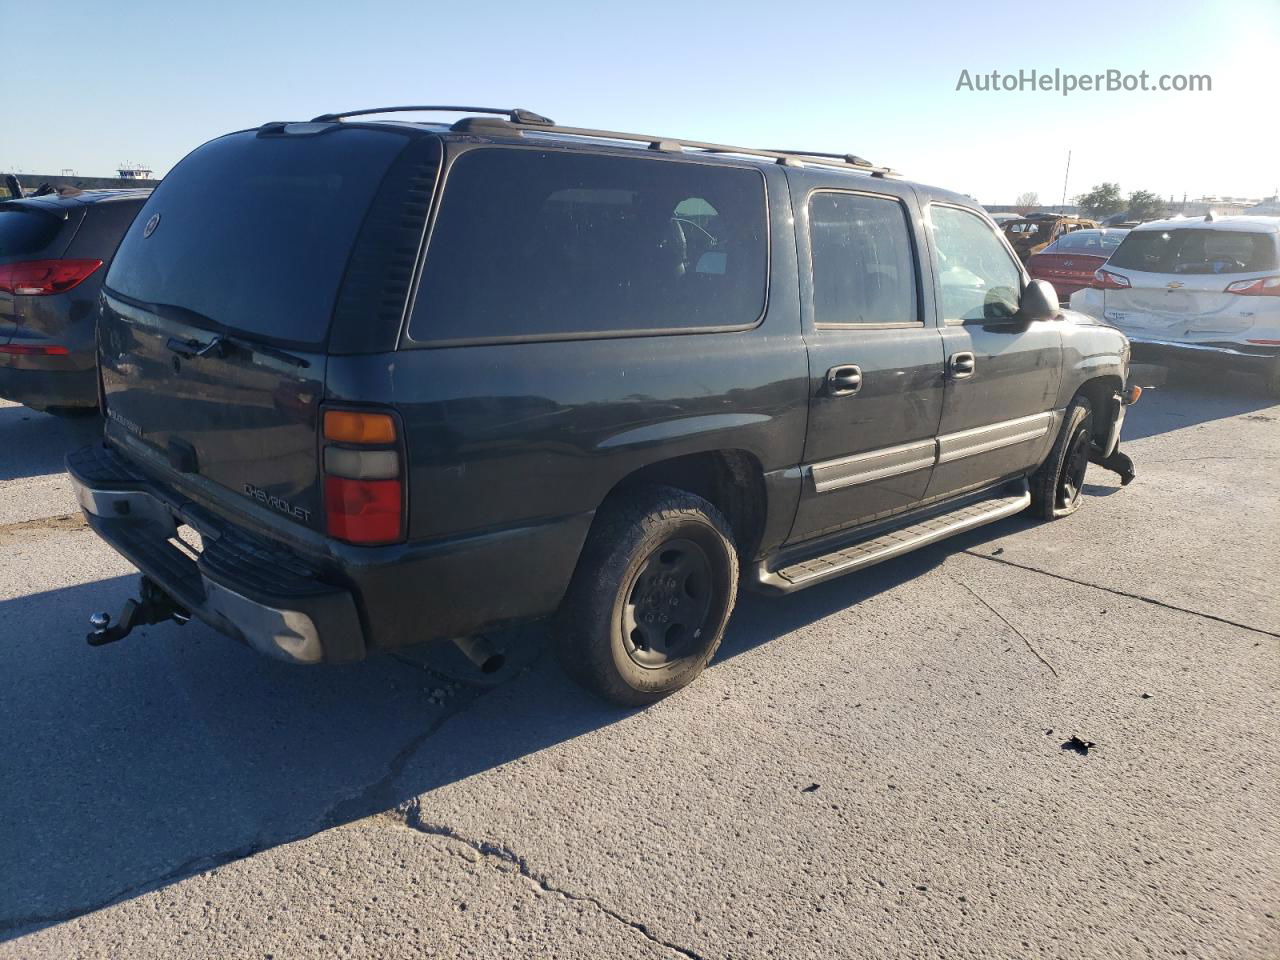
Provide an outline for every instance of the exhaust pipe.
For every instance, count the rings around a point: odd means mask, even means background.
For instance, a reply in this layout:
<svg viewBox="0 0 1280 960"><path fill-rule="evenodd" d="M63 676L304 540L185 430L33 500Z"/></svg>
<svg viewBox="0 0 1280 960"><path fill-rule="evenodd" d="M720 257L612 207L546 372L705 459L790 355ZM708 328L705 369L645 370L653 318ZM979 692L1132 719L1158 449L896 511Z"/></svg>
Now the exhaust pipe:
<svg viewBox="0 0 1280 960"><path fill-rule="evenodd" d="M504 652L494 647L484 635L467 637L453 638L453 643L481 673L488 674L494 673L501 669L505 663L505 656Z"/></svg>

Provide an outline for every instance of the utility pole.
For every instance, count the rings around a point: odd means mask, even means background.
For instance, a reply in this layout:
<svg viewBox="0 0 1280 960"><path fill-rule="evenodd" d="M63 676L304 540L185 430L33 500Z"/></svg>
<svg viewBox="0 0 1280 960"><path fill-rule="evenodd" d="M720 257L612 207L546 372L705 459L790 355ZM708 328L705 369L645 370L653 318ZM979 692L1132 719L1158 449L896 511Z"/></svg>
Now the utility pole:
<svg viewBox="0 0 1280 960"><path fill-rule="evenodd" d="M1069 173L1071 157L1071 151L1069 149L1066 164L1066 169L1064 173L1064 183L1062 197L1062 205L1066 206Z"/></svg>

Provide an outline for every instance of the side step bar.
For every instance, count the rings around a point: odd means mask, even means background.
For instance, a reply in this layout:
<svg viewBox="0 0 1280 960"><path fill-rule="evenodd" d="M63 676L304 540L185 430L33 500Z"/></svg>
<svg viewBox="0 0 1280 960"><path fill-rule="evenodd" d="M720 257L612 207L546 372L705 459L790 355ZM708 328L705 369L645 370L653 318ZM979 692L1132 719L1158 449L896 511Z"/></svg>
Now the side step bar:
<svg viewBox="0 0 1280 960"><path fill-rule="evenodd" d="M1008 486L983 499L973 501L938 514L852 542L847 541L828 552L799 559L791 559L785 554L758 562L754 571L756 584L767 592L790 593L881 562L949 537L1018 513L1027 508L1031 501L1028 483L1024 478L1012 492ZM783 563L776 569L770 569L769 563Z"/></svg>

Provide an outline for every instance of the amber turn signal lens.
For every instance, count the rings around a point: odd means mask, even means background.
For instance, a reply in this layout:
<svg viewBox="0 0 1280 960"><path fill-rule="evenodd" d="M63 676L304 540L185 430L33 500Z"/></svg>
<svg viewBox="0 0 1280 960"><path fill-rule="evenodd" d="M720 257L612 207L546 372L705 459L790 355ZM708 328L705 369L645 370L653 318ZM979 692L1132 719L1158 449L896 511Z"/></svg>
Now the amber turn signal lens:
<svg viewBox="0 0 1280 960"><path fill-rule="evenodd" d="M366 413L350 411L331 411L324 413L324 436L326 440L356 444L390 444L396 442L396 432L394 420L390 415L381 413Z"/></svg>

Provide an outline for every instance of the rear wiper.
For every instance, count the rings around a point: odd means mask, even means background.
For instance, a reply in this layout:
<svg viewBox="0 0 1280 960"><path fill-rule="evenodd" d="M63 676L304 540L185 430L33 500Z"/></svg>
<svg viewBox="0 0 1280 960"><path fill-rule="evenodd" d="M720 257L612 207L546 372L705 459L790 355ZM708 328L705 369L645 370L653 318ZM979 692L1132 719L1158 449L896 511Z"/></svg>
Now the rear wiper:
<svg viewBox="0 0 1280 960"><path fill-rule="evenodd" d="M203 344L197 340L185 340L170 336L165 345L170 351L187 358L211 356L221 358L236 349L246 353L268 356L294 366L305 368L310 366L310 362L306 359L276 348L242 339L225 334L217 334L210 340Z"/></svg>

